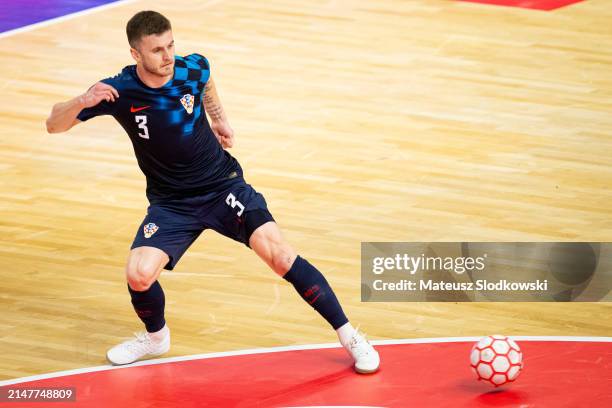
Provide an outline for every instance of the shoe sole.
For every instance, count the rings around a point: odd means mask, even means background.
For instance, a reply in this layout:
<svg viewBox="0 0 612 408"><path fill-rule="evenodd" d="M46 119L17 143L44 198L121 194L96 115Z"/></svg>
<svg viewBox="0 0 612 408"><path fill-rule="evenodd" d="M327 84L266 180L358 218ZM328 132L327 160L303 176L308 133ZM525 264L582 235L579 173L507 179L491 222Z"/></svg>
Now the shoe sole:
<svg viewBox="0 0 612 408"><path fill-rule="evenodd" d="M379 369L379 367L377 367L374 369L369 370L363 369L359 369L356 367L354 367L354 369L357 373L362 374L371 374L376 373Z"/></svg>

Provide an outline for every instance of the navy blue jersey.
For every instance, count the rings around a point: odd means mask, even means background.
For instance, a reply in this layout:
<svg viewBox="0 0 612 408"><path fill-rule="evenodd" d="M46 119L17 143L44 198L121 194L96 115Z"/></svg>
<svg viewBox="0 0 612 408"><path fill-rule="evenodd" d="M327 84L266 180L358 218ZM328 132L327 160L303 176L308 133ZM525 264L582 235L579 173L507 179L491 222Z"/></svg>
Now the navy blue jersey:
<svg viewBox="0 0 612 408"><path fill-rule="evenodd" d="M113 102L102 101L96 106L82 110L77 117L81 122L100 115L112 115L125 130L131 139L139 166L147 178L147 197L151 203L165 200L199 195L222 188L229 180L242 176L242 170L235 158L222 148L210 127L203 108L204 87L210 75L210 67L206 58L198 54L192 54L185 57L175 56L174 78L160 88L150 88L141 81L137 75L135 65L127 66L116 76L101 81L117 89L120 97Z"/></svg>

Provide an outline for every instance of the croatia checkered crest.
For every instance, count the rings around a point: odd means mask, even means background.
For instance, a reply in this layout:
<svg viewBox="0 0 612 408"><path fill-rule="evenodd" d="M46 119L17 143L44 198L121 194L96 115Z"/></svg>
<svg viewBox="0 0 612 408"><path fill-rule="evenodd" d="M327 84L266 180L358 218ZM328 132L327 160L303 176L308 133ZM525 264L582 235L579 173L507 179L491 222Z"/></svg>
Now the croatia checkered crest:
<svg viewBox="0 0 612 408"><path fill-rule="evenodd" d="M145 225L144 224L143 231L145 238L149 238L159 229L157 225L153 223L149 223Z"/></svg>
<svg viewBox="0 0 612 408"><path fill-rule="evenodd" d="M483 380L497 387L507 383L515 381L523 368L522 353L517 343L505 336L501 335L494 335L484 337L472 347L470 358L470 364L479 381Z"/></svg>
<svg viewBox="0 0 612 408"><path fill-rule="evenodd" d="M194 102L194 96L190 94L185 94L180 100L181 103L189 115L193 112Z"/></svg>

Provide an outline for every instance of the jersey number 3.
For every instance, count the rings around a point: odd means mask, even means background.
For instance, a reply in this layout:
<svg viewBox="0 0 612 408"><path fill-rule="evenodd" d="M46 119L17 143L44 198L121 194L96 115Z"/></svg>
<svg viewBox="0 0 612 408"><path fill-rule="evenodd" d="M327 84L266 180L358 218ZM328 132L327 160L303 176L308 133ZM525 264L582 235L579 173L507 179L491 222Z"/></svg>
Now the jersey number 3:
<svg viewBox="0 0 612 408"><path fill-rule="evenodd" d="M139 136L145 139L149 139L149 134L147 126L147 116L143 115L137 115L136 117L135 115L135 120L138 125L138 128L142 130L143 131L138 133Z"/></svg>
<svg viewBox="0 0 612 408"><path fill-rule="evenodd" d="M235 196L231 193L230 192L226 198L226 204L227 204L233 208L238 208L237 216L241 216L245 209L244 205L237 200Z"/></svg>

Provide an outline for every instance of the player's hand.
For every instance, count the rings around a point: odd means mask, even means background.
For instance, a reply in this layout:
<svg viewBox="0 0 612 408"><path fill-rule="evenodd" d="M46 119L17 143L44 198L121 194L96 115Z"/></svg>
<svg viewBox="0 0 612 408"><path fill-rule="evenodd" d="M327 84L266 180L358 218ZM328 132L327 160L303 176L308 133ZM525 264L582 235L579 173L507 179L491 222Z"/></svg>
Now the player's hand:
<svg viewBox="0 0 612 408"><path fill-rule="evenodd" d="M233 147L234 141L234 131L226 121L217 121L212 123L211 127L213 131L219 142L224 149Z"/></svg>
<svg viewBox="0 0 612 408"><path fill-rule="evenodd" d="M98 82L89 88L87 92L81 95L81 100L85 108L87 108L95 106L103 100L105 100L108 102L115 102L116 98L119 98L119 94L115 88L107 84L100 82Z"/></svg>

